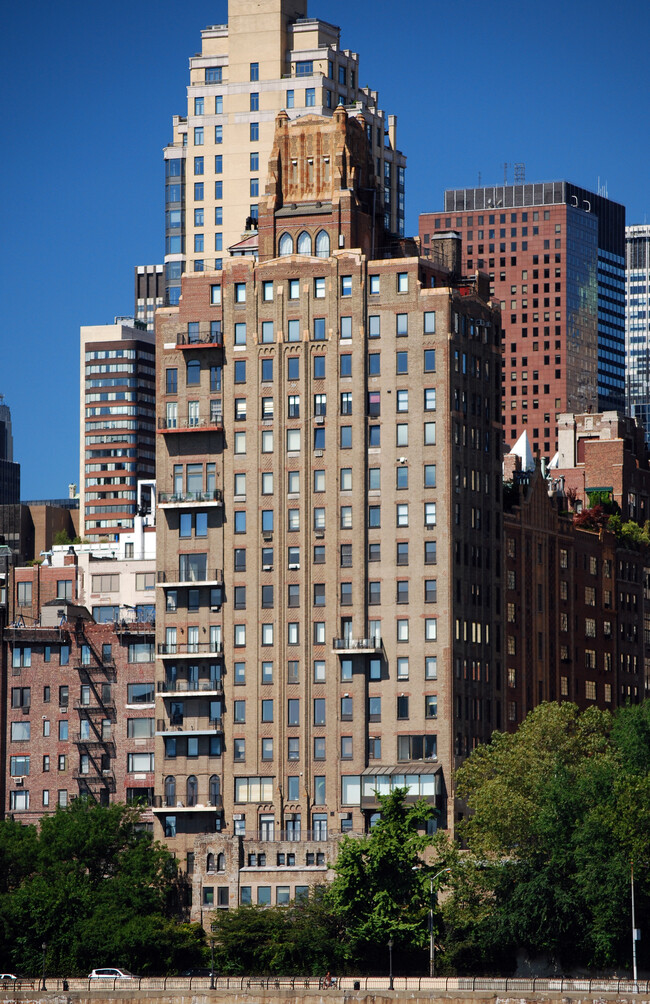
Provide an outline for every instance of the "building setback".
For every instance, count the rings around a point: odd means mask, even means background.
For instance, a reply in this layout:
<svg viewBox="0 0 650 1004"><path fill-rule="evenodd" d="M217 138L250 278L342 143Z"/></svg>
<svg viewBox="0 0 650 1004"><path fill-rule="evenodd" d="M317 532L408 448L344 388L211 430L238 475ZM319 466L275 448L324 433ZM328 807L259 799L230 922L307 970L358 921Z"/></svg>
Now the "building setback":
<svg viewBox="0 0 650 1004"><path fill-rule="evenodd" d="M125 533L133 533L137 508L137 481L153 478L155 473L155 337L141 322L116 317L114 325L81 327L80 376L80 435L79 532L82 538L90 540L115 539Z"/></svg>
<svg viewBox="0 0 650 1004"><path fill-rule="evenodd" d="M412 241L395 245L371 192L378 179L363 120L337 108L332 118L279 116L259 220L258 256L227 258L222 273L184 276L180 304L157 313L158 523L156 814L159 830L194 877L193 913L243 902L284 902L324 875L341 834L367 831L379 807L376 793L406 783L410 797L423 796L439 809L439 826L454 827L453 768L472 748L501 726L499 605L501 510L500 317L487 300L487 276L460 279L456 241L443 241L447 265L418 258Z"/></svg>
<svg viewBox="0 0 650 1004"><path fill-rule="evenodd" d="M307 0L228 0L228 24L212 25L201 31L201 51L190 57L190 81L187 91L187 114L173 117L173 140L165 150L165 284L167 304L178 303L182 273L220 269L228 248L238 242L249 221L256 221L264 191L266 169L273 141L275 117L283 108L292 119L306 114L329 115L341 104L351 112L362 114L378 179L374 197L386 229L399 236L404 234L405 159L396 146L396 118L379 109L377 92L359 85L359 54L340 47L340 28L307 15Z"/></svg>
<svg viewBox="0 0 650 1004"><path fill-rule="evenodd" d="M452 228L462 235L464 269L483 268L490 273L493 294L501 303L504 334L503 429L505 441L512 445L526 430L535 453L551 458L557 450L557 422L560 412L624 410L625 349L624 340L624 251L625 211L622 205L566 182L543 183L446 190L444 212L421 214L419 232L424 255L436 253L431 237Z"/></svg>

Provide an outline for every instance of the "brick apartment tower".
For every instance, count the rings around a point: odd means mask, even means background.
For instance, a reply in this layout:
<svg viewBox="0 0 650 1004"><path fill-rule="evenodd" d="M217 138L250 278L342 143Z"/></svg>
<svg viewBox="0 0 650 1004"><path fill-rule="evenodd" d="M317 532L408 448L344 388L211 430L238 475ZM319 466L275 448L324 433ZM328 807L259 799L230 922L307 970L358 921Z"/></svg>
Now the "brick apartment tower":
<svg viewBox="0 0 650 1004"><path fill-rule="evenodd" d="M624 410L625 352L625 211L623 206L565 181L447 190L444 197L445 211L420 215L419 231L423 255L435 254L434 235L453 229L462 236L464 269L469 273L475 268L488 270L494 297L501 302L504 335L503 432L506 443L512 446L526 430L535 453L550 459L557 450L557 416L563 412Z"/></svg>
<svg viewBox="0 0 650 1004"><path fill-rule="evenodd" d="M116 539L120 534L133 532L137 505L137 481L153 479L155 472L155 334L147 330L144 323L117 317L114 324L82 327L80 339L80 434L79 535L87 540Z"/></svg>
<svg viewBox="0 0 650 1004"><path fill-rule="evenodd" d="M447 265L416 257L414 241L393 242L375 194L381 184L362 115L351 117L341 106L331 117L277 115L266 197L260 202L258 255L230 257L221 272L183 277L181 304L157 313L158 523L156 814L158 829L194 878L193 916L241 902L286 902L326 875L341 834L368 831L379 806L375 792L404 784L439 808L439 826L454 828L453 768L463 756L501 725L499 603L501 555L500 315L487 301L488 277L459 278L457 241L441 240Z"/></svg>
<svg viewBox="0 0 650 1004"><path fill-rule="evenodd" d="M165 286L167 303L178 303L182 273L221 269L226 250L240 239L248 219L257 220L273 138L276 114L284 108L291 119L308 113L331 116L340 103L352 113L362 112L378 177L375 198L386 229L399 236L404 234L405 159L396 146L396 118L379 109L377 92L359 85L359 54L340 47L340 28L307 15L307 0L228 0L228 24L211 25L201 32L201 51L191 57L186 115L173 117L173 140L165 150Z"/></svg>

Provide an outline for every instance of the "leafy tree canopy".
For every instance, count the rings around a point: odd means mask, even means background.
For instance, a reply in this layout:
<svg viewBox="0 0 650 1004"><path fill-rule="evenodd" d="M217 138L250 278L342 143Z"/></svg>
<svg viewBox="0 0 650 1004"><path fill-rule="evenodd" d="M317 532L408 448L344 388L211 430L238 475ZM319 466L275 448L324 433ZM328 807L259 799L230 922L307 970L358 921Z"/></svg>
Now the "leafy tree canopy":
<svg viewBox="0 0 650 1004"><path fill-rule="evenodd" d="M138 809L117 804L102 807L80 798L41 821L40 829L6 820L0 823L0 950L8 965L28 975L40 971L43 941L47 942L46 970L63 975L84 975L97 965L122 965L139 973L177 971L195 960L200 965L205 952L203 931L195 925L178 925L171 914L176 882L176 868L172 855L142 827Z"/></svg>
<svg viewBox="0 0 650 1004"><path fill-rule="evenodd" d="M650 906L650 845L647 838L650 825L650 704L623 709L614 716L594 708L581 713L574 704L543 704L531 713L513 735L495 733L490 744L477 748L457 772L458 795L465 798L472 812L462 831L471 853L462 870L464 877L447 908L451 940L479 945L478 959L504 958L504 951L513 965L518 946L533 954L545 954L565 965L620 966L630 963L630 861L634 858L637 877L637 925ZM459 897L474 899L472 923L459 924Z"/></svg>

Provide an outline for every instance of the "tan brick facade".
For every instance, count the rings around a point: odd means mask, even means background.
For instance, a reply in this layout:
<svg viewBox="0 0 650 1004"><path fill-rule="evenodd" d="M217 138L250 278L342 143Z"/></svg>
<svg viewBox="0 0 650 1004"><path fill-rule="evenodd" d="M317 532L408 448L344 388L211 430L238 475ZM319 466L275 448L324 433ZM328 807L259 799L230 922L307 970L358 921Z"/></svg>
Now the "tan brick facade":
<svg viewBox="0 0 650 1004"><path fill-rule="evenodd" d="M414 257L372 258L372 213L361 184L365 154L364 131L340 109L333 119L278 124L278 160L302 158L296 176L307 175L309 158L340 152L329 195L316 214L312 190L302 203L283 166L260 215L260 257L230 258L219 274L185 277L180 305L160 312L157 319L158 401L158 546L156 816L176 853L194 872L194 885L221 906L236 905L244 888L275 901L313 877L305 849L318 842L327 861L331 834L366 831L378 806L375 791L406 783L412 798L421 793L440 809L439 825L454 828L453 766L502 721L494 686L500 670L497 642L501 476L499 315L479 295L486 281L452 282L449 270ZM240 874L255 841L267 844L263 877ZM225 842L229 848L225 873L206 874L207 853L218 854ZM325 232L329 251L316 255L318 232ZM295 864L278 866L277 854L295 853ZM386 233L377 227L374 247L382 247ZM293 253L282 244L282 233L292 234ZM193 912L210 905L195 894Z"/></svg>

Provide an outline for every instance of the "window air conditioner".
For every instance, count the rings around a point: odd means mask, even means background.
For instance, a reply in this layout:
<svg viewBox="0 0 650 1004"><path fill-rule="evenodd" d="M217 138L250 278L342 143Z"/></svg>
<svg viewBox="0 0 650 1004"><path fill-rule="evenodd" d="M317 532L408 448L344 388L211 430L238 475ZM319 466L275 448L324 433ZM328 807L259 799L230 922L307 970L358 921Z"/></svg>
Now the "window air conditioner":
<svg viewBox="0 0 650 1004"><path fill-rule="evenodd" d="M314 417L314 423L320 425L324 424L324 416L320 415L318 415Z"/></svg>
<svg viewBox="0 0 650 1004"><path fill-rule="evenodd" d="M24 778L22 777L18 777L14 779L15 784L18 786L23 786L24 784Z"/></svg>
<svg viewBox="0 0 650 1004"><path fill-rule="evenodd" d="M314 452L314 456L317 457L322 457L323 455L323 451L321 450L315 450Z"/></svg>
<svg viewBox="0 0 650 1004"><path fill-rule="evenodd" d="M297 563L291 563L287 566L289 570L298 570L301 566Z"/></svg>

